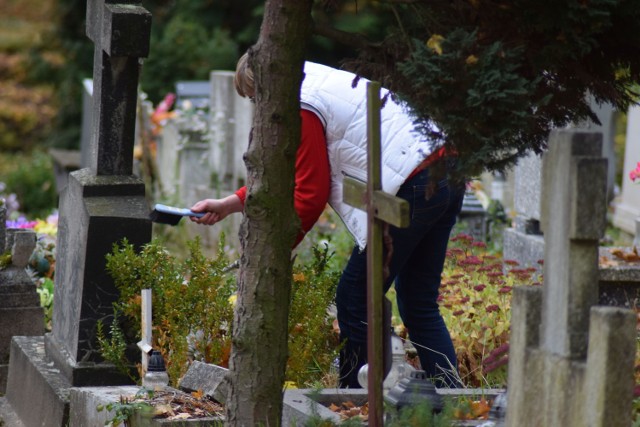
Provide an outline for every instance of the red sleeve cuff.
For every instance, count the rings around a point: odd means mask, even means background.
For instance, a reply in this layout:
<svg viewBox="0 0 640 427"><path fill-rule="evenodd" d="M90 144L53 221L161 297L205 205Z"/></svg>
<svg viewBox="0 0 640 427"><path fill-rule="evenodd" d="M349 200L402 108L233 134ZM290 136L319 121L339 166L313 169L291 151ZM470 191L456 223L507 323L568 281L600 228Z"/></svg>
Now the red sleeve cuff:
<svg viewBox="0 0 640 427"><path fill-rule="evenodd" d="M244 206L246 198L246 193L247 191L246 186L243 186L234 193L235 194L239 197L243 206Z"/></svg>

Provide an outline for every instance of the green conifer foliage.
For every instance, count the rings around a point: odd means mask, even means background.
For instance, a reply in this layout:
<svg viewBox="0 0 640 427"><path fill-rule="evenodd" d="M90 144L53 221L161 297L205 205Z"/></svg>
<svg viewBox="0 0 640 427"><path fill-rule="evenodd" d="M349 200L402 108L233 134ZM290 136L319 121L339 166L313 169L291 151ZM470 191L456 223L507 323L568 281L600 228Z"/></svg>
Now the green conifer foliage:
<svg viewBox="0 0 640 427"><path fill-rule="evenodd" d="M420 0L408 2L388 2L397 19L396 27L381 44L369 44L348 66L363 76L379 80L414 109L419 127L442 142L447 139L459 154L460 166L465 174L475 175L483 170L504 170L524 154L543 151L550 129L589 119L598 122L589 105L587 94L599 103L609 102L624 112L635 96L631 89L640 78L640 2L628 0Z"/></svg>

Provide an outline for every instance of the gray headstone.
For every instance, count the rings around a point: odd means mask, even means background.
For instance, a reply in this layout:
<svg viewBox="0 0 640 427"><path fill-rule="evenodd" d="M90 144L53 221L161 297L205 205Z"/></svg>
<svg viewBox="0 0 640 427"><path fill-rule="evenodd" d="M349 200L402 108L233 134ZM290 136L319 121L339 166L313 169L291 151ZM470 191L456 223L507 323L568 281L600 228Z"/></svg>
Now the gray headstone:
<svg viewBox="0 0 640 427"><path fill-rule="evenodd" d="M521 267L532 267L540 269L539 261L544 259L544 239L540 227L542 176L542 167L543 161L541 156L532 153L520 159L514 170L514 208L515 212L514 227L505 229L503 236L503 254L505 259L514 260L520 263Z"/></svg>
<svg viewBox="0 0 640 427"><path fill-rule="evenodd" d="M246 180L246 170L242 157L247 148L253 115L253 106L247 98L242 98L236 93L233 83L233 72L227 71L213 71L210 76L211 86L211 98L210 113L211 117L210 162L217 176L216 180L219 184L218 189L224 192L232 192L244 184Z"/></svg>
<svg viewBox="0 0 640 427"><path fill-rule="evenodd" d="M30 258L36 246L36 233L30 229L13 229L13 244L11 250L11 257L13 266L23 269L27 266Z"/></svg>
<svg viewBox="0 0 640 427"><path fill-rule="evenodd" d="M210 86L209 81L206 80L202 81L182 81L176 83L176 102L179 106L184 101L190 101L195 108L206 108L209 106Z"/></svg>
<svg viewBox="0 0 640 427"><path fill-rule="evenodd" d="M519 160L515 168L515 192L514 207L517 217L520 217L523 223L530 220L540 221L540 217L542 177L542 158L536 154L532 153ZM516 227L521 228L518 222Z"/></svg>

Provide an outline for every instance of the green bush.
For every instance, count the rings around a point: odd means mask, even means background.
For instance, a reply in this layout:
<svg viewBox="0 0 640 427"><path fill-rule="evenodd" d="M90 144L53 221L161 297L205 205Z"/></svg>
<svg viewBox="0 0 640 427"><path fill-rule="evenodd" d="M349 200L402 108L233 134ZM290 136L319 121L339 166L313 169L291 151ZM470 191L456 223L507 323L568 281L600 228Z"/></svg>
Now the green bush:
<svg viewBox="0 0 640 427"><path fill-rule="evenodd" d="M329 250L329 245L325 244L323 249L317 246L311 247L312 255L310 262L294 266L292 289L292 297L289 316L289 356L286 375L287 380L293 382L299 387L309 387L321 384L325 387L336 387L336 378L332 373L332 365L338 353L339 347L339 335L333 331L332 323L327 311L334 300L337 285L341 272L331 267L330 261L333 255Z"/></svg>
<svg viewBox="0 0 640 427"><path fill-rule="evenodd" d="M52 160L47 153L40 151L35 151L28 155L12 156L14 161L5 175L0 174L0 182L6 183L6 193L15 193L20 205L20 212L32 218L46 218L58 205L58 196L56 191Z"/></svg>
<svg viewBox="0 0 640 427"><path fill-rule="evenodd" d="M139 254L128 241L115 246L113 252L107 256L107 268L121 294L115 311L123 314L135 329L140 325L141 289L152 289L153 307L153 346L163 354L171 381L175 384L184 374L192 359L227 367L231 347L231 328L233 313L235 278L226 267L231 263L221 248L214 259L207 259L201 251L199 239L189 242L189 256L183 262L170 254L157 240L145 246ZM325 381L338 350L338 339L326 310L333 300L339 272L328 267L331 256L326 246L325 250L314 248L313 262L294 267L292 301L289 322L289 359L287 367L286 380L301 387ZM102 357L116 364L121 363L124 351L121 340L114 340L117 336L140 335L139 331L121 334L112 330L109 337L102 335ZM225 247L222 240L220 248Z"/></svg>
<svg viewBox="0 0 640 427"><path fill-rule="evenodd" d="M201 252L199 239L189 243L189 257L183 262L176 259L157 241L147 244L139 254L127 241L114 247L113 253L107 256L107 268L121 294L115 310L130 319L134 329L140 327L141 289L151 289L153 302L153 347L161 351L166 363L167 371L174 385L187 370L190 358L225 366L228 357L231 336L232 308L229 299L233 292L233 278L223 271L229 262L221 251L215 260L208 260ZM138 328L133 335L141 336ZM115 363L119 357L112 356L115 360L109 360ZM102 348L103 356L107 349Z"/></svg>

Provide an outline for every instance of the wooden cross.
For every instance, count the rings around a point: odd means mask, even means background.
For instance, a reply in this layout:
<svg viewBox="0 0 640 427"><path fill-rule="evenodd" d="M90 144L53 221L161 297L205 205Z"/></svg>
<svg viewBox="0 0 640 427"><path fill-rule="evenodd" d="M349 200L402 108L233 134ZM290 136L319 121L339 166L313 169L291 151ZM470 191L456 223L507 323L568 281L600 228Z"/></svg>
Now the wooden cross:
<svg viewBox="0 0 640 427"><path fill-rule="evenodd" d="M368 223L367 240L367 312L368 332L367 337L369 421L368 425L372 427L383 426L383 401L382 386L384 378L383 355L385 329L383 312L384 304L383 286L384 282L383 269L383 232L384 222L399 227L407 227L409 223L409 206L407 201L383 192L381 180L380 115L380 83L370 81L367 86L367 97L368 179L366 184L348 177L344 181L343 199L345 203L367 212Z"/></svg>
<svg viewBox="0 0 640 427"><path fill-rule="evenodd" d="M89 0L87 4L87 36L94 42L93 107L93 132L91 140L92 154L89 166L96 175L132 175L138 83L141 58L148 56L151 25L151 14L141 6L141 1L131 0Z"/></svg>
<svg viewBox="0 0 640 427"><path fill-rule="evenodd" d="M152 348L152 289L143 289L141 292L141 339L137 344L141 351L142 377L146 373Z"/></svg>

